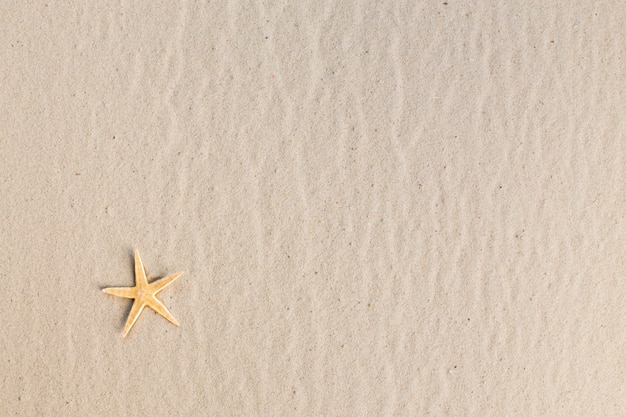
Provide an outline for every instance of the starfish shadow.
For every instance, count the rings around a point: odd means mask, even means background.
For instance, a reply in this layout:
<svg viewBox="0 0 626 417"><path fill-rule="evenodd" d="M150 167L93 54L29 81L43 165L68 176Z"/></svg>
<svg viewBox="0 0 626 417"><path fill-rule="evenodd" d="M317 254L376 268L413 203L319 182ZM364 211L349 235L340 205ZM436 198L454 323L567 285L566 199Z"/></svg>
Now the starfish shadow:
<svg viewBox="0 0 626 417"><path fill-rule="evenodd" d="M127 306L125 310L124 314L120 320L120 328L123 329L130 313L135 300L133 299L126 299L125 302L127 302ZM128 250L128 255L130 271L133 278L133 286L136 285L135 279L134 268L135 268L134 251L131 247Z"/></svg>
<svg viewBox="0 0 626 417"><path fill-rule="evenodd" d="M120 328L124 328L126 322L132 308L135 299L120 299L120 301L127 303L124 314L120 320ZM132 276L134 277L134 251L130 248L128 253L129 257L130 268ZM101 286L101 291L111 286ZM133 286L135 284L133 281Z"/></svg>
<svg viewBox="0 0 626 417"><path fill-rule="evenodd" d="M134 277L134 267L135 263L134 258L134 251L131 247L128 251L128 253L129 265L132 276Z"/></svg>

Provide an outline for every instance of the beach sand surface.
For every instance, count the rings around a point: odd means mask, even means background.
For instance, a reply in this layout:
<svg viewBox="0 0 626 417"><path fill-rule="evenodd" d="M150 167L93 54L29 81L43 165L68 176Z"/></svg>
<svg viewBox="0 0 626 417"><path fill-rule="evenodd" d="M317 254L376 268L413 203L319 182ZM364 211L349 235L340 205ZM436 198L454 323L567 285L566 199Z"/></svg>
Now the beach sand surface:
<svg viewBox="0 0 626 417"><path fill-rule="evenodd" d="M626 416L626 179L625 96L626 8L613 1L510 1L110 2L49 2L3 1L0 13L0 414L4 416ZM146 308L127 337L121 335L132 301L103 294L103 287L134 285L133 250L139 251L150 279L185 272L158 296L181 327Z"/></svg>

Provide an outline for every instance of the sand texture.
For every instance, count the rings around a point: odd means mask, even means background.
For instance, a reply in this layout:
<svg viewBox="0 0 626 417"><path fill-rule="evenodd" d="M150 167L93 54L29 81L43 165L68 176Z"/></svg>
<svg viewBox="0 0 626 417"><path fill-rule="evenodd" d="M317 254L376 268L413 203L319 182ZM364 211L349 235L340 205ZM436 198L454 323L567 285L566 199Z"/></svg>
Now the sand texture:
<svg viewBox="0 0 626 417"><path fill-rule="evenodd" d="M612 1L313 1L309 2L227 1L2 1L0 12L0 416L626 416L626 102L625 98L626 6ZM181 327L146 308L126 338L121 334L133 301L104 294L102 288L134 286L133 252L138 248L150 279L185 273L158 296Z"/></svg>

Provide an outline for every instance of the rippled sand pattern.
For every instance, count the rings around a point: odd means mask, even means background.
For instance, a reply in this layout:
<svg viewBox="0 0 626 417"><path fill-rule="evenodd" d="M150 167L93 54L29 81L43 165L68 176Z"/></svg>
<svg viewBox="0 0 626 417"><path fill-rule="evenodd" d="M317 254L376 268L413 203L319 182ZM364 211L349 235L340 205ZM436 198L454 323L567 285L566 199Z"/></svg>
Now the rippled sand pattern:
<svg viewBox="0 0 626 417"><path fill-rule="evenodd" d="M626 189L625 86L626 10L619 2L469 1L398 1L234 2L7 2L0 7L0 387L1 416L148 416L626 416ZM186 272L161 298L181 324L179 329L147 310L126 339L120 336L131 303L102 295L101 287L133 285L132 249L139 249L152 277Z"/></svg>

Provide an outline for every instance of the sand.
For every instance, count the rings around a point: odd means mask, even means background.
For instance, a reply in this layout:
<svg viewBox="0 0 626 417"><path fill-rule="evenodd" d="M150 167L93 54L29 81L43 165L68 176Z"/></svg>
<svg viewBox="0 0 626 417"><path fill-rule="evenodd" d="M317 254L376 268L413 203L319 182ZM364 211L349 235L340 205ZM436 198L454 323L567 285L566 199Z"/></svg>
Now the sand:
<svg viewBox="0 0 626 417"><path fill-rule="evenodd" d="M389 2L3 2L0 11L0 329L0 415L7 416L626 416L626 265L625 8L617 2L475 1ZM152 279L184 270L185 274L158 296L181 324L179 328L147 309L126 338L121 335L132 302L101 293L104 287L134 285L132 250L138 249Z"/></svg>

